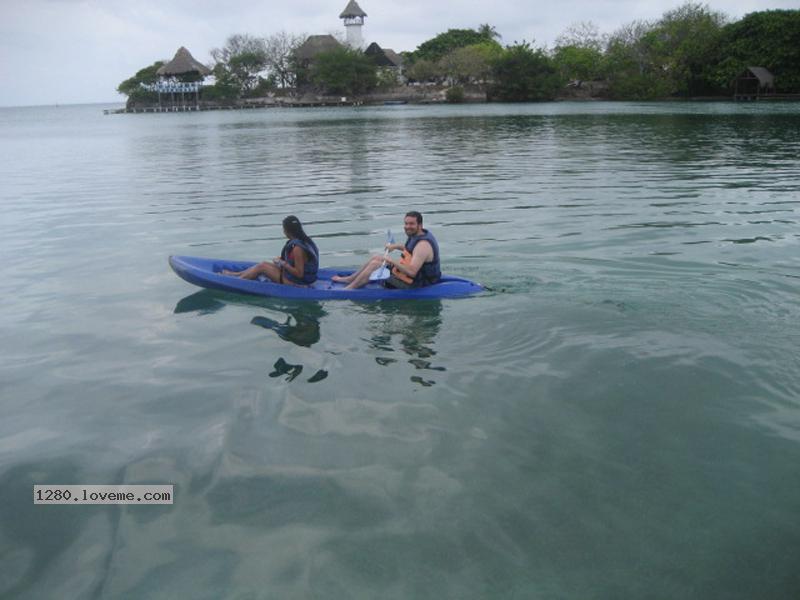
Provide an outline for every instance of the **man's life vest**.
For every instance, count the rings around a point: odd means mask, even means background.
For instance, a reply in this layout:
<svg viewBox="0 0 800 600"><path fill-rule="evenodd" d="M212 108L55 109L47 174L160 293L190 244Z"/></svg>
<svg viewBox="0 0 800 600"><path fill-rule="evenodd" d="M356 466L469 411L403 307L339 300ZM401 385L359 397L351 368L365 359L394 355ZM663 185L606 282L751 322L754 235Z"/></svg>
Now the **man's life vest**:
<svg viewBox="0 0 800 600"><path fill-rule="evenodd" d="M305 284L310 284L316 281L319 264L319 253L316 244L309 238L307 243L299 239L294 238L288 241L284 246L281 252L281 258L289 264L294 266L294 260L291 254L295 246L299 247L305 251L307 259L304 265L304 272L302 278L298 278L286 270L283 271L283 276L290 281L294 283Z"/></svg>
<svg viewBox="0 0 800 600"><path fill-rule="evenodd" d="M438 282L441 277L441 272L439 250L438 243L433 235L427 230L423 230L423 234L408 238L405 244L405 249L399 262L400 264L405 265L410 264L414 248L421 241L427 241L431 246L433 250L433 259L429 262L424 263L413 278L396 268L392 268L392 276L410 285L417 287L427 286Z"/></svg>
<svg viewBox="0 0 800 600"><path fill-rule="evenodd" d="M392 267L391 273L394 278L407 284L410 286L413 285L415 278L414 278L397 268ZM410 265L412 257L411 253L404 249L402 252L402 256L398 262L402 265Z"/></svg>

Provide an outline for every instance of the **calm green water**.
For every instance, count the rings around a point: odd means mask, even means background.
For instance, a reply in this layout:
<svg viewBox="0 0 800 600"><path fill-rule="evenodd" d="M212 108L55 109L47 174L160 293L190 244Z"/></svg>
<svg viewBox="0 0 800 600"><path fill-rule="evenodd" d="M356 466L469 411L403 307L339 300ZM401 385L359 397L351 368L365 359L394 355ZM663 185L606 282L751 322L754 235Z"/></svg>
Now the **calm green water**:
<svg viewBox="0 0 800 600"><path fill-rule="evenodd" d="M3 306L0 315L0 598L263 599L313 598L772 599L800 598L800 104L560 104L519 106L409 107L104 116L99 106L0 110L0 196ZM166 261L170 253L244 259L270 259L282 246L280 220L298 214L319 244L326 266L357 265L382 246L387 227L401 234L403 213L420 209L441 243L445 271L479 280L496 290L477 298L426 303L289 303L199 291L173 275ZM173 506L33 506L33 484L175 484Z"/></svg>

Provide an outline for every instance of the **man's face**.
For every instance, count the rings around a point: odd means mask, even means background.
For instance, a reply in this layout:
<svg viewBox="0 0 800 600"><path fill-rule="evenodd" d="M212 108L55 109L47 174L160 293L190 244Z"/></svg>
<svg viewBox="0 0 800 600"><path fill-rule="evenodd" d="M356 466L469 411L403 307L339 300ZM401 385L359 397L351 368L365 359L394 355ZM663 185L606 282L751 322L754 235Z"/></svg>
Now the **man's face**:
<svg viewBox="0 0 800 600"><path fill-rule="evenodd" d="M404 229L405 233L408 237L412 237L422 232L420 230L421 228L417 222L416 218L410 216L406 216L404 220Z"/></svg>

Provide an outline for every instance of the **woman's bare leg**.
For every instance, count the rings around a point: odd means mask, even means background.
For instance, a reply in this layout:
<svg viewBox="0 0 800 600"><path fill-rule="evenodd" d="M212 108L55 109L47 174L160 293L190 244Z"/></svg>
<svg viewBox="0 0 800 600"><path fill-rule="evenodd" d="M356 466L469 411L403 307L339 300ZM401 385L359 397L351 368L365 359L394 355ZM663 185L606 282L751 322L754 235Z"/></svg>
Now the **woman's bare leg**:
<svg viewBox="0 0 800 600"><path fill-rule="evenodd" d="M220 272L224 275L229 275L251 280L257 279L260 275L264 275L272 281L280 284L281 276L281 271L276 265L270 262L263 262L239 272L224 270Z"/></svg>

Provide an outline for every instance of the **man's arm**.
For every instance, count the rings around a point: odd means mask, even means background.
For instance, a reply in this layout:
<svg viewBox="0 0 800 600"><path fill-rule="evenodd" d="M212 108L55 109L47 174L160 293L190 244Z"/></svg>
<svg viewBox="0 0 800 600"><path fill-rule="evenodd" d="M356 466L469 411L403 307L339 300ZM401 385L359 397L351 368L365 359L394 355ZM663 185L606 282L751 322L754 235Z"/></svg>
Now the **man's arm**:
<svg viewBox="0 0 800 600"><path fill-rule="evenodd" d="M411 260L409 264L400 264L399 260L387 257L387 261L399 270L413 278L422 267L424 263L433 260L433 248L429 242L425 240L421 240L415 245Z"/></svg>

